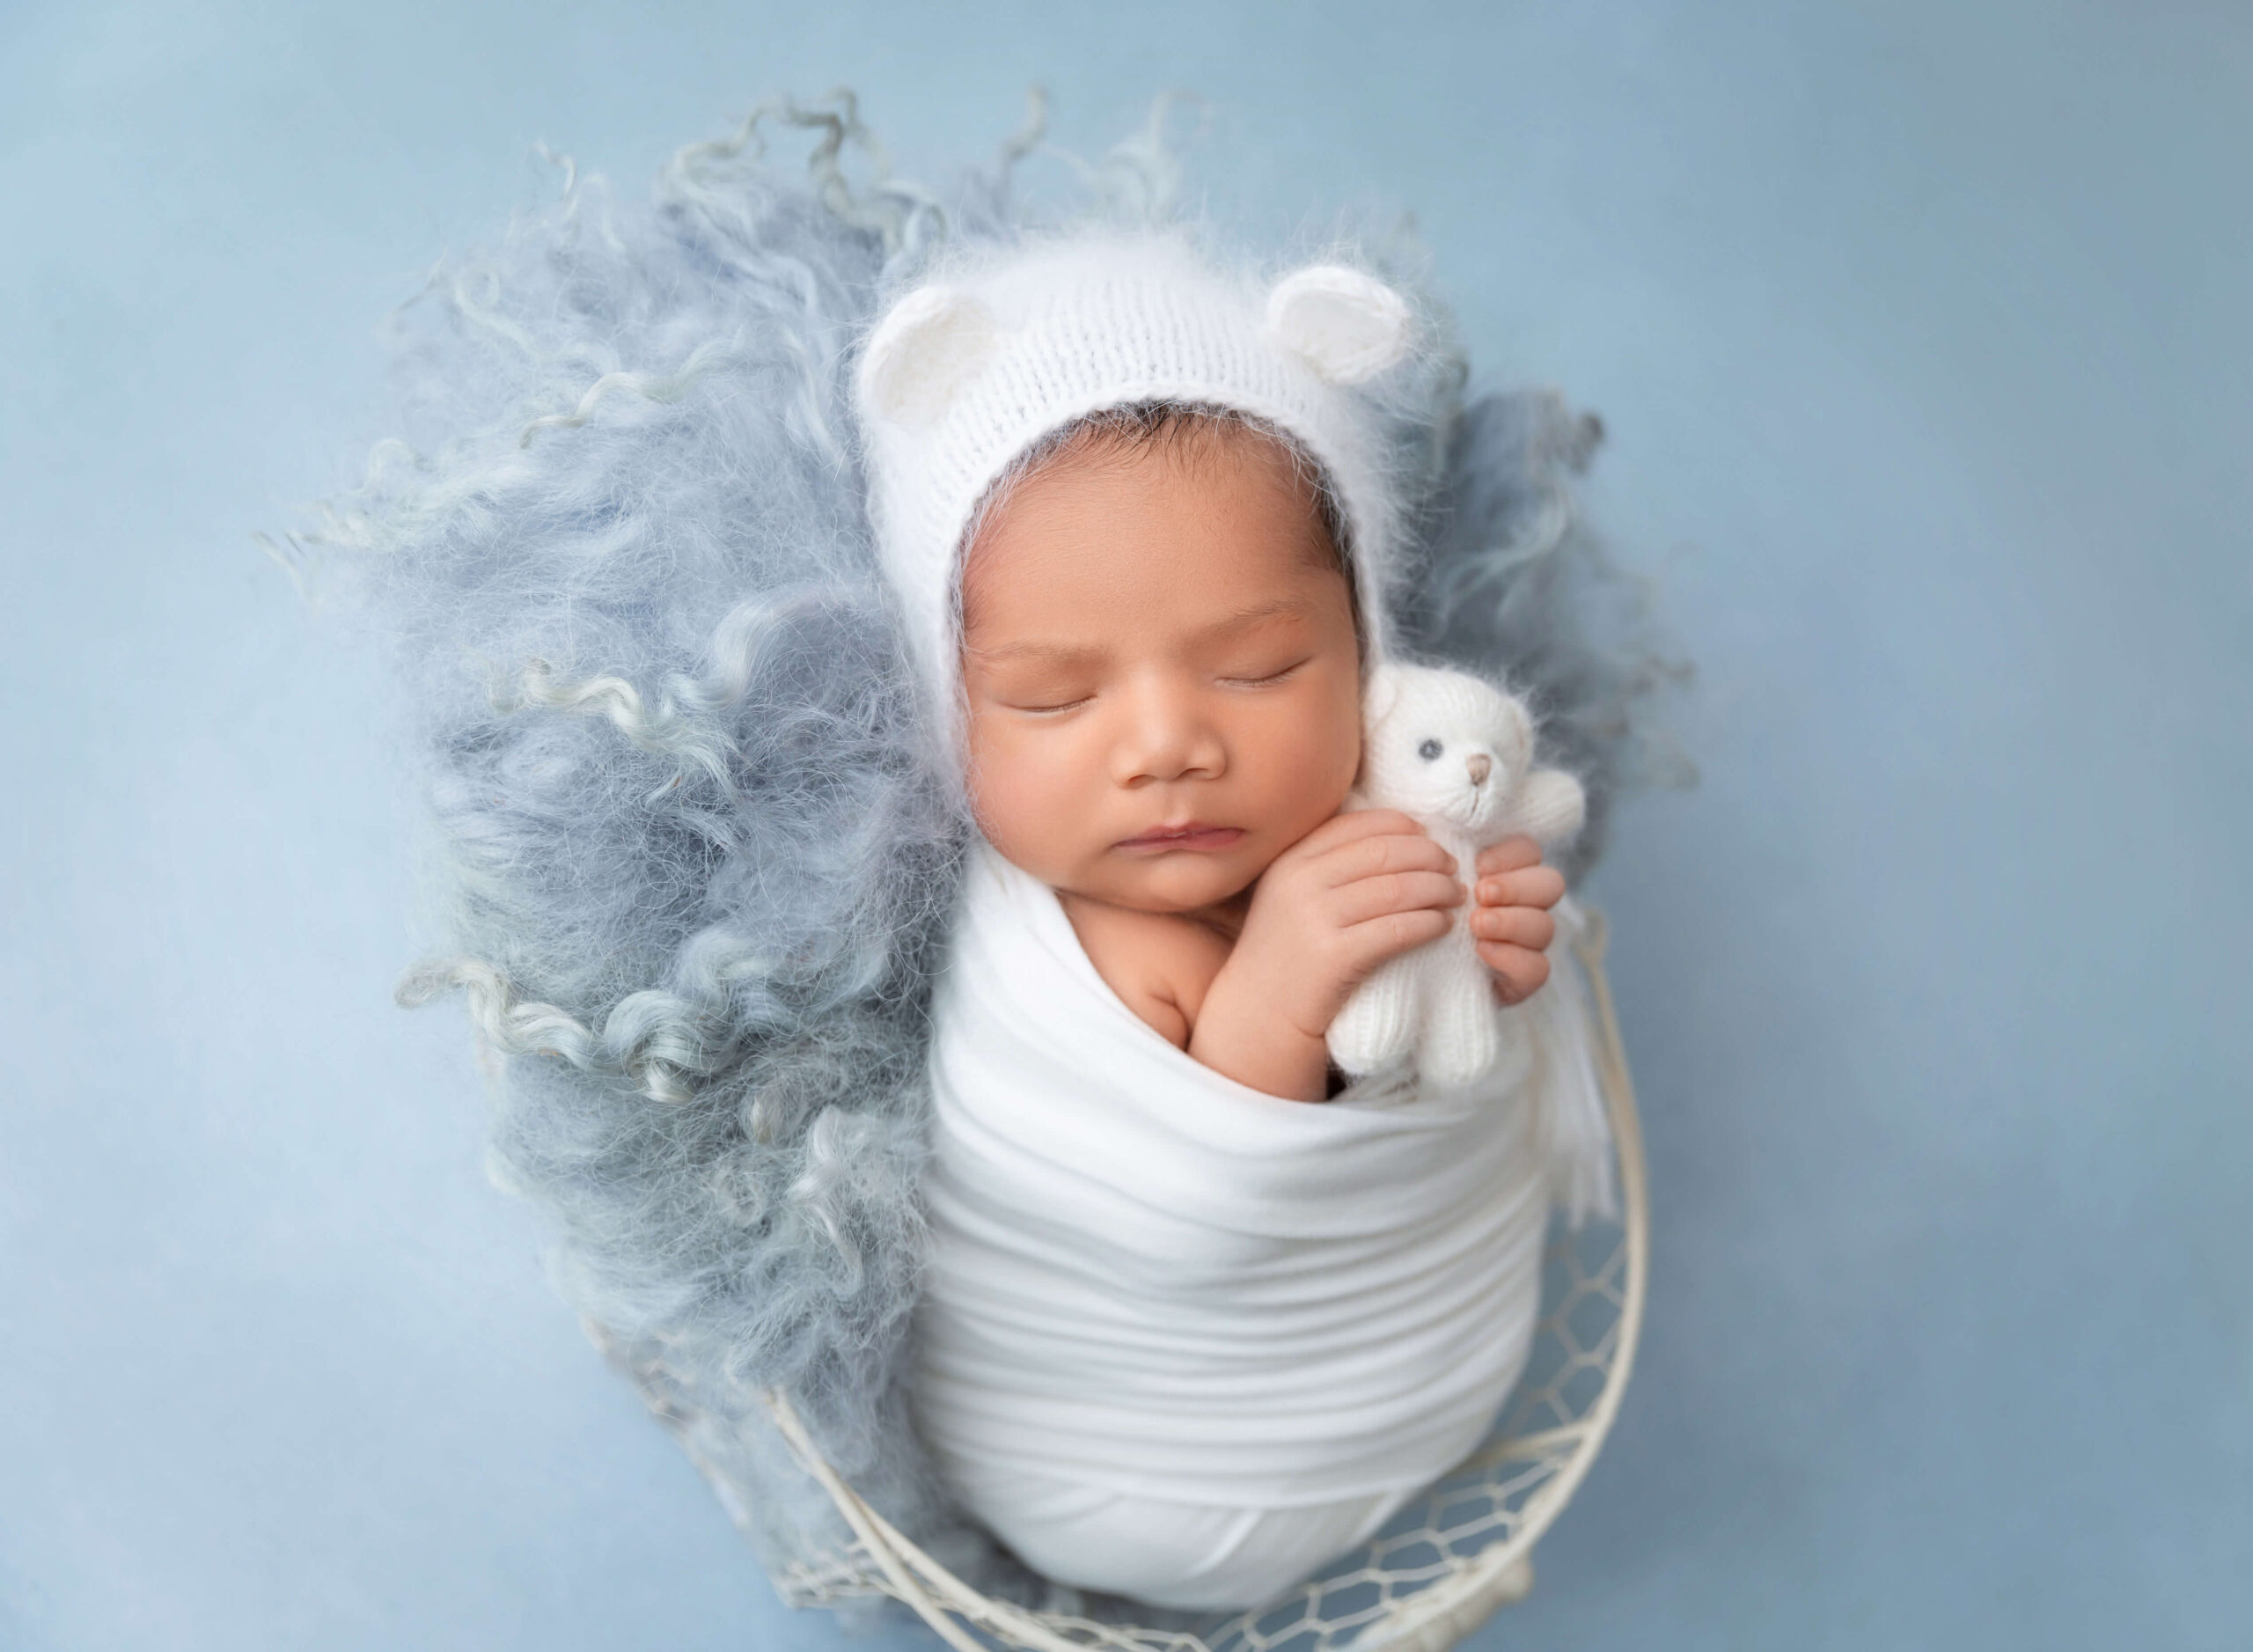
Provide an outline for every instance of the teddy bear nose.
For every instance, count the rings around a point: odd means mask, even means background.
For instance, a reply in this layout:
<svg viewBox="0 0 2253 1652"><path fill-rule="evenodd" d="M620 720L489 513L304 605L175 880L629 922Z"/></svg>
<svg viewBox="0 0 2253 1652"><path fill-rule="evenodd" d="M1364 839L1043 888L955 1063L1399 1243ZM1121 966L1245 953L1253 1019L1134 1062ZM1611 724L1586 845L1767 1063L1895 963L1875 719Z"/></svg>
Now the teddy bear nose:
<svg viewBox="0 0 2253 1652"><path fill-rule="evenodd" d="M1491 772L1492 760L1484 753L1470 755L1467 760L1467 766L1471 781L1474 785L1483 784Z"/></svg>

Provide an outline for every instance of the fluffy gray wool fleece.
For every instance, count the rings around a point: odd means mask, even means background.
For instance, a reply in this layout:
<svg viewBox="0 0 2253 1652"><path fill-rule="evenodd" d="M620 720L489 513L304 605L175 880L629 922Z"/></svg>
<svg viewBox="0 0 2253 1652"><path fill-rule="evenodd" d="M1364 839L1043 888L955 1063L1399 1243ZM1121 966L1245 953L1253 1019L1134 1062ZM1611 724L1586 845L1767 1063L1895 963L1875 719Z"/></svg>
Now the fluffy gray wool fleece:
<svg viewBox="0 0 2253 1652"><path fill-rule="evenodd" d="M308 568L356 584L396 642L411 698L443 877L448 951L408 975L403 1002L461 988L495 1083L497 1173L554 1218L563 1286L593 1333L677 1429L780 1580L844 1535L824 1495L783 1455L757 1394L787 1390L829 1459L890 1519L988 1588L1031 1587L945 1503L906 1418L903 1358L919 1281L927 995L943 949L967 826L921 724L865 513L848 393L855 346L885 298L943 248L1021 234L1040 217L1012 197L1012 153L942 195L889 176L844 99L821 109L787 105L671 158L648 208L619 206L589 180L482 253L443 270L406 315L407 437L378 447L363 483L295 542ZM1464 399L1444 356L1405 415L1400 443L1424 546L1403 628L1412 649L1503 675L1537 705L1550 754L1588 779L1594 821L1573 872L1584 871L1639 749L1635 709L1653 678L1633 592L1575 523L1568 488L1597 432L1545 393ZM1167 162L1151 148L1096 169L1078 216L1163 217ZM763 161L763 131L811 130L811 165L793 177Z"/></svg>

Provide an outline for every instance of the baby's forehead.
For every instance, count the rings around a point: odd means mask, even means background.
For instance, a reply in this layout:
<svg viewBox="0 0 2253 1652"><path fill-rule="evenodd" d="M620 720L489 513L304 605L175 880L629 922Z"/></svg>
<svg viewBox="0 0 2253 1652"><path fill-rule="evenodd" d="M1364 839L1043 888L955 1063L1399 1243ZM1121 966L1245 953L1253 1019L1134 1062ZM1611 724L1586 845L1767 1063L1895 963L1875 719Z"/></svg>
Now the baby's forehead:
<svg viewBox="0 0 2253 1652"><path fill-rule="evenodd" d="M1163 556L1193 541L1196 554L1192 576L1166 589L1167 598L1189 599L1207 592L1221 607L1240 600L1244 585L1339 585L1359 620L1337 518L1318 468L1288 439L1243 415L1136 408L1080 422L1032 448L992 489L965 532L959 579L959 615L966 629L1002 622L1043 586L1058 591L1134 583L1135 557Z"/></svg>
<svg viewBox="0 0 2253 1652"><path fill-rule="evenodd" d="M1039 478L1125 467L1151 467L1185 482L1217 477L1231 480L1261 479L1320 522L1319 497L1327 491L1319 466L1296 442L1270 424L1235 411L1161 404L1112 409L1073 422L1030 448L1003 481L1002 494Z"/></svg>

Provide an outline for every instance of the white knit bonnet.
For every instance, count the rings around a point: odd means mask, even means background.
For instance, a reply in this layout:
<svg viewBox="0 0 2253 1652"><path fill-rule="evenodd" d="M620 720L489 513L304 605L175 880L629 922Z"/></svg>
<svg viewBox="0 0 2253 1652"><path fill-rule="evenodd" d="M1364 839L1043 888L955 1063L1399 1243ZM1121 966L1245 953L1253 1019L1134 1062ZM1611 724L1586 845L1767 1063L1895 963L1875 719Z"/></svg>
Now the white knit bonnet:
<svg viewBox="0 0 2253 1652"><path fill-rule="evenodd" d="M1333 263L1303 268L1268 285L1219 273L1172 235L1145 233L1038 244L950 270L903 295L879 319L864 347L855 385L883 566L901 602L914 659L948 733L958 733L958 562L965 531L992 485L1034 444L1090 414L1148 402L1193 404L1247 414L1288 434L1321 466L1344 520L1369 664L1385 656L1384 597L1400 537L1376 410L1362 390L1410 355L1414 337L1410 307L1394 290L1364 272Z"/></svg>

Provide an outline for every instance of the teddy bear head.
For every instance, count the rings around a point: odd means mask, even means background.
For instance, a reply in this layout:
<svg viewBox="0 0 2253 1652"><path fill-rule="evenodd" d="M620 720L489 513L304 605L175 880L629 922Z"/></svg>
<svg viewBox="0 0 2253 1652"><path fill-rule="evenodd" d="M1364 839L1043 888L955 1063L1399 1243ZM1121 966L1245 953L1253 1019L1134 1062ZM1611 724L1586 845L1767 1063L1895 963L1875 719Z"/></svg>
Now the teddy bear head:
<svg viewBox="0 0 2253 1652"><path fill-rule="evenodd" d="M1359 791L1371 805L1393 808L1477 835L1501 823L1531 763L1532 728L1520 702L1476 677L1456 672L1405 664L1385 664L1372 671L1365 698L1365 735Z"/></svg>

